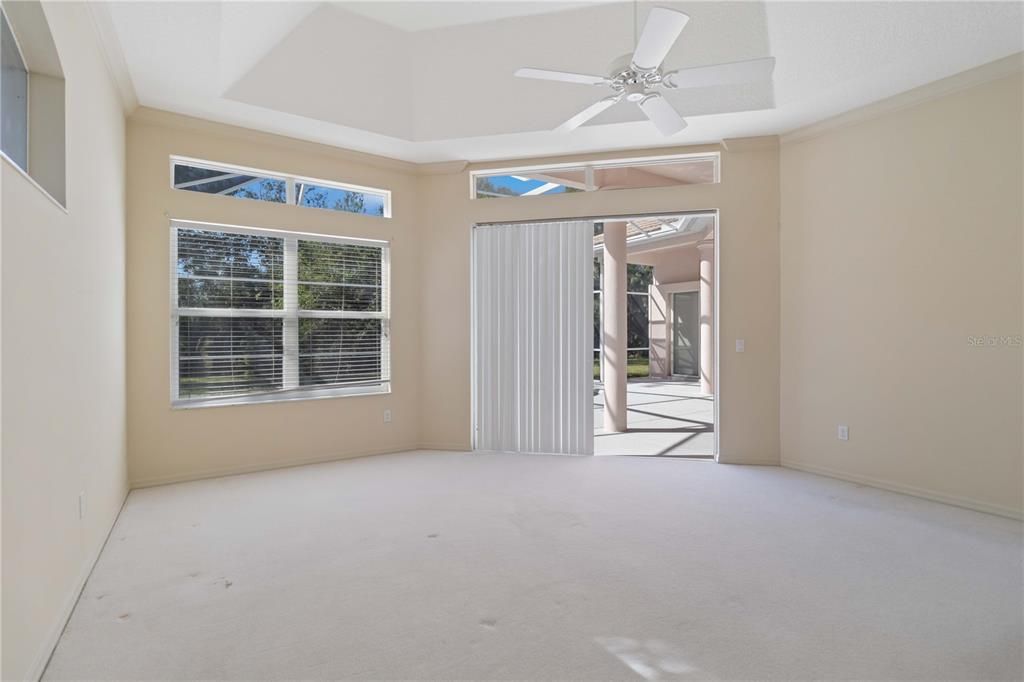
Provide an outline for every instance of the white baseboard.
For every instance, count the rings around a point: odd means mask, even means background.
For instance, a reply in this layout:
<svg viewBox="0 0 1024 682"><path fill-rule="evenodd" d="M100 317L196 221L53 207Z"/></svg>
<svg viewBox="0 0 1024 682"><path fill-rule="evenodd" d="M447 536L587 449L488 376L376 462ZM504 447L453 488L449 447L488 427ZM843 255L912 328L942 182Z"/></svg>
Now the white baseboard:
<svg viewBox="0 0 1024 682"><path fill-rule="evenodd" d="M426 450L446 451L465 452L471 452L472 448L464 443L420 443L417 449Z"/></svg>
<svg viewBox="0 0 1024 682"><path fill-rule="evenodd" d="M778 457L767 458L737 459L731 459L720 457L716 460L718 464L735 465L769 466L780 466L780 461Z"/></svg>
<svg viewBox="0 0 1024 682"><path fill-rule="evenodd" d="M326 463L377 455L414 451L421 448L415 444L384 449L360 451L349 453L275 461L257 464L209 469L170 475L129 480L129 488L135 489L214 478L282 469L305 465Z"/></svg>
<svg viewBox="0 0 1024 682"><path fill-rule="evenodd" d="M44 639L35 659L27 674L27 679L36 681L40 680L45 670L86 584L101 554L107 543L126 501L129 492L126 488L125 495L117 512L114 516L103 540L90 554L82 572L67 595L55 621L48 634Z"/></svg>
<svg viewBox="0 0 1024 682"><path fill-rule="evenodd" d="M854 474L816 465L812 465L783 458L780 466L881 489L965 508L981 512L1020 520L1024 519L1024 511L940 492Z"/></svg>

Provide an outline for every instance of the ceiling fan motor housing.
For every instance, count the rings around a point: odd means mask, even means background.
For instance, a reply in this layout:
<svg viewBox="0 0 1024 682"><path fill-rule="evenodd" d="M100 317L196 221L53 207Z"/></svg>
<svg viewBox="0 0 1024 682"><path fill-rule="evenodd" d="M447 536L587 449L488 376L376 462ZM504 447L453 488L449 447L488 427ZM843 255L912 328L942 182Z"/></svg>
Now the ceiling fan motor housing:
<svg viewBox="0 0 1024 682"><path fill-rule="evenodd" d="M662 82L662 75L660 69L644 70L637 68L632 62L632 55L627 54L615 60L610 66L609 71L612 75L609 78L609 85L617 92L625 96L626 101L637 102L642 100L649 90Z"/></svg>

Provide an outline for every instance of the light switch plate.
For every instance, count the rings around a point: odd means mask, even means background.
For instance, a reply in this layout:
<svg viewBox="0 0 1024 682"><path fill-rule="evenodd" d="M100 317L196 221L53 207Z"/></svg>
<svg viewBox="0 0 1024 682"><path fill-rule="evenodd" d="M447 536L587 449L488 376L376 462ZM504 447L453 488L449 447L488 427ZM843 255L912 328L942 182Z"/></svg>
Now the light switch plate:
<svg viewBox="0 0 1024 682"><path fill-rule="evenodd" d="M837 428L837 436L838 440L845 441L849 441L849 429L847 425L841 424Z"/></svg>
<svg viewBox="0 0 1024 682"><path fill-rule="evenodd" d="M745 339L736 339L735 344L735 349L737 353L741 353L745 352Z"/></svg>

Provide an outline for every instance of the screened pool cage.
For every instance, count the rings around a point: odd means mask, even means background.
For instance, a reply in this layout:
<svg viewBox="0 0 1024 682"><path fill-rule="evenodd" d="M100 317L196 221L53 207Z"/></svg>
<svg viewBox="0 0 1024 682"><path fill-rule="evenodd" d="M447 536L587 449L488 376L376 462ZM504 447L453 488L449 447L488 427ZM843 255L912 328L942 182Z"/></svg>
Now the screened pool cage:
<svg viewBox="0 0 1024 682"><path fill-rule="evenodd" d="M650 373L649 317L649 287L653 282L653 266L629 263L627 269L627 373L629 378L647 377ZM598 251L594 258L594 294L593 355L594 377L595 382L601 382L604 374L604 357L602 352L603 284L603 251ZM595 227L595 233L599 234L602 226L599 222Z"/></svg>

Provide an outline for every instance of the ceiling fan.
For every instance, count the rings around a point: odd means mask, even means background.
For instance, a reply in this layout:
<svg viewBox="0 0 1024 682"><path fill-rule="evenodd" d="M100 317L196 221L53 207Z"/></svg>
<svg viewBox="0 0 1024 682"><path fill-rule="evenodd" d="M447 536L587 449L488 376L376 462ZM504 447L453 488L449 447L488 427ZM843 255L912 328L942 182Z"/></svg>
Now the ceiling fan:
<svg viewBox="0 0 1024 682"><path fill-rule="evenodd" d="M632 55L625 55L612 63L608 77L532 68L521 68L514 73L518 77L609 87L615 92L582 110L557 127L557 131L571 131L624 99L637 104L641 110L663 135L671 136L686 128L686 122L673 106L658 90L691 88L750 82L769 79L776 61L772 57L662 72L662 63L689 20L689 15L657 6L651 10Z"/></svg>

